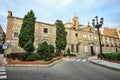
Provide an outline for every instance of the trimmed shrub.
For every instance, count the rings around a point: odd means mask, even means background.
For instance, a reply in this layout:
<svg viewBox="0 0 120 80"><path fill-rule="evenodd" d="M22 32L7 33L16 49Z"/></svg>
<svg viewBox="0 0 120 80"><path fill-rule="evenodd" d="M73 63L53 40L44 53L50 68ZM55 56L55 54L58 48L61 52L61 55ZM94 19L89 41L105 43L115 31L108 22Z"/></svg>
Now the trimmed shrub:
<svg viewBox="0 0 120 80"><path fill-rule="evenodd" d="M68 54L63 54L63 56L68 56Z"/></svg>
<svg viewBox="0 0 120 80"><path fill-rule="evenodd" d="M104 53L104 58L110 59L113 60L120 60L120 52L116 52L114 53Z"/></svg>
<svg viewBox="0 0 120 80"><path fill-rule="evenodd" d="M54 51L54 46L46 44L48 43L46 42L42 42L44 43L39 44L37 51L38 55L39 53L40 59L47 61L52 59L53 58L53 54L52 54Z"/></svg>
<svg viewBox="0 0 120 80"><path fill-rule="evenodd" d="M49 54L43 59L46 61L52 60L53 56L50 54Z"/></svg>
<svg viewBox="0 0 120 80"><path fill-rule="evenodd" d="M20 53L9 53L11 54L7 54L7 58L15 60L17 57L18 59L20 55L18 54Z"/></svg>
<svg viewBox="0 0 120 80"><path fill-rule="evenodd" d="M49 53L48 45L47 42L44 42L40 44L39 45L37 49L37 53L41 54L45 54Z"/></svg>
<svg viewBox="0 0 120 80"><path fill-rule="evenodd" d="M24 53L9 53L11 54L7 54L6 56L8 59L12 59L15 60L16 58L20 60L25 61L26 57L27 59L28 54Z"/></svg>
<svg viewBox="0 0 120 80"><path fill-rule="evenodd" d="M76 54L70 54L67 56L76 56Z"/></svg>
<svg viewBox="0 0 120 80"><path fill-rule="evenodd" d="M63 54L63 56L76 56L76 54L72 54L70 53L70 49L68 47L67 52L67 54Z"/></svg>
<svg viewBox="0 0 120 80"><path fill-rule="evenodd" d="M26 61L32 61L39 60L40 57L39 56L37 53L31 53L26 59Z"/></svg>
<svg viewBox="0 0 120 80"><path fill-rule="evenodd" d="M76 56L76 54L63 54L63 56Z"/></svg>

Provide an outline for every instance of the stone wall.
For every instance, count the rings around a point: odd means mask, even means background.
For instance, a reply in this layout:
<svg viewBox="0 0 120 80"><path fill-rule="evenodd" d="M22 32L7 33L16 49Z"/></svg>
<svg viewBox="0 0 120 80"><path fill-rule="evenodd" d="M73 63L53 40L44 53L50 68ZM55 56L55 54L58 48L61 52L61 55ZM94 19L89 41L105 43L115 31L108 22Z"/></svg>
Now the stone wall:
<svg viewBox="0 0 120 80"><path fill-rule="evenodd" d="M120 52L120 48L114 47L102 47L103 52Z"/></svg>

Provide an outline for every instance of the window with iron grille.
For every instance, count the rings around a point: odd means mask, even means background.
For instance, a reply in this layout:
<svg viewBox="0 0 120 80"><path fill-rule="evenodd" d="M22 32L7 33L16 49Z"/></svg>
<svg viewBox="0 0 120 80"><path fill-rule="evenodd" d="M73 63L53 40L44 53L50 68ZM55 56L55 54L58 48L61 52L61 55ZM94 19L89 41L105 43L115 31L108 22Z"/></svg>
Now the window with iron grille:
<svg viewBox="0 0 120 80"><path fill-rule="evenodd" d="M18 37L18 33L16 31L14 34L14 37Z"/></svg>
<svg viewBox="0 0 120 80"><path fill-rule="evenodd" d="M44 28L44 33L48 33L48 29L46 28Z"/></svg>

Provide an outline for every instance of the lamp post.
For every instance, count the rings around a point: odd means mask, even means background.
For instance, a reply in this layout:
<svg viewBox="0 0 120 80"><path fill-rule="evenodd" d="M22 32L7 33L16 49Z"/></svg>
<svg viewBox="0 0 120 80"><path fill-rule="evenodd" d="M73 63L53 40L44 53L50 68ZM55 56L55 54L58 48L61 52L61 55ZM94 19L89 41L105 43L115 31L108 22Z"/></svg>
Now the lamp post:
<svg viewBox="0 0 120 80"><path fill-rule="evenodd" d="M98 16L96 16L95 19L92 20L92 24L93 28L96 28L98 33L99 42L100 52L98 55L98 58L103 59L104 56L102 52L102 47L101 42L100 33L99 29L102 27L104 18L100 18L100 22L98 22Z"/></svg>

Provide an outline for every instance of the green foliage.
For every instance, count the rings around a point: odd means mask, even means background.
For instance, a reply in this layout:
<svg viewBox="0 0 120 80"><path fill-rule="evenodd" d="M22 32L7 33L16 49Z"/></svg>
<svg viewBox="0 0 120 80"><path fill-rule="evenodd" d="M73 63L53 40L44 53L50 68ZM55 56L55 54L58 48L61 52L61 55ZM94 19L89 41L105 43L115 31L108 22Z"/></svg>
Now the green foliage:
<svg viewBox="0 0 120 80"><path fill-rule="evenodd" d="M26 61L33 61L41 59L40 58L40 56L36 53L31 53L26 59Z"/></svg>
<svg viewBox="0 0 120 80"><path fill-rule="evenodd" d="M54 53L54 46L53 45L49 45L49 53Z"/></svg>
<svg viewBox="0 0 120 80"><path fill-rule="evenodd" d="M19 58L19 53L9 53L11 54L7 54L7 58L15 60L17 58Z"/></svg>
<svg viewBox="0 0 120 80"><path fill-rule="evenodd" d="M67 42L66 38L67 34L65 30L64 24L63 24L61 20L56 20L56 24L55 22L56 28L56 43L55 41L56 45L56 48L60 50L61 52L61 50L65 50Z"/></svg>
<svg viewBox="0 0 120 80"><path fill-rule="evenodd" d="M47 61L52 60L53 57L50 55L49 57L45 57L44 60Z"/></svg>
<svg viewBox="0 0 120 80"><path fill-rule="evenodd" d="M72 54L70 53L70 49L68 47L67 52L67 54L63 54L63 56L76 56L76 54Z"/></svg>
<svg viewBox="0 0 120 80"><path fill-rule="evenodd" d="M12 53L7 55L7 58L12 59L16 60L14 59L18 58L20 60L25 61L29 61L42 60L48 61L52 59L54 55L53 56L54 50L54 46L52 45L48 45L47 42L42 42L44 43L39 44L37 51L37 53L32 53L30 52L34 51L34 47L32 42L30 40L25 44L24 49L29 53L25 54L17 53ZM29 54L30 53L32 54Z"/></svg>
<svg viewBox="0 0 120 80"><path fill-rule="evenodd" d="M32 44L31 40L30 40L25 44L24 49L27 53L30 53L34 51L35 49L33 43Z"/></svg>
<svg viewBox="0 0 120 80"><path fill-rule="evenodd" d="M76 54L70 54L67 56L76 56Z"/></svg>
<svg viewBox="0 0 120 80"><path fill-rule="evenodd" d="M47 42L42 42L44 43L39 44L37 51L37 52L40 56L41 59L46 60L44 61L51 60L53 58L52 54L51 54L54 50L52 45L48 45ZM50 52L51 52L51 53L50 54Z"/></svg>
<svg viewBox="0 0 120 80"><path fill-rule="evenodd" d="M24 46L26 43L26 41L27 43L30 39L33 44L34 40L34 33L35 21L36 17L35 19L34 13L31 9L30 12L26 13L28 14L26 16L25 14L22 25L19 36L19 44L21 48L24 48Z"/></svg>
<svg viewBox="0 0 120 80"><path fill-rule="evenodd" d="M26 58L31 54L26 53L24 54L20 54L19 60L24 61L26 61Z"/></svg>
<svg viewBox="0 0 120 80"><path fill-rule="evenodd" d="M20 60L25 61L29 54L23 53L10 53L9 55L8 53L6 57L9 59L11 59L15 60L16 58Z"/></svg>
<svg viewBox="0 0 120 80"><path fill-rule="evenodd" d="M75 54L63 54L63 56L73 56L73 57L77 55Z"/></svg>
<svg viewBox="0 0 120 80"><path fill-rule="evenodd" d="M37 49L37 53L45 55L45 54L49 53L48 44L47 42L44 42L40 44L39 45Z"/></svg>
<svg viewBox="0 0 120 80"><path fill-rule="evenodd" d="M120 52L117 52L113 53L104 53L104 58L115 60L120 60Z"/></svg>
<svg viewBox="0 0 120 80"><path fill-rule="evenodd" d="M70 54L70 49L68 47L67 52L67 54Z"/></svg>

